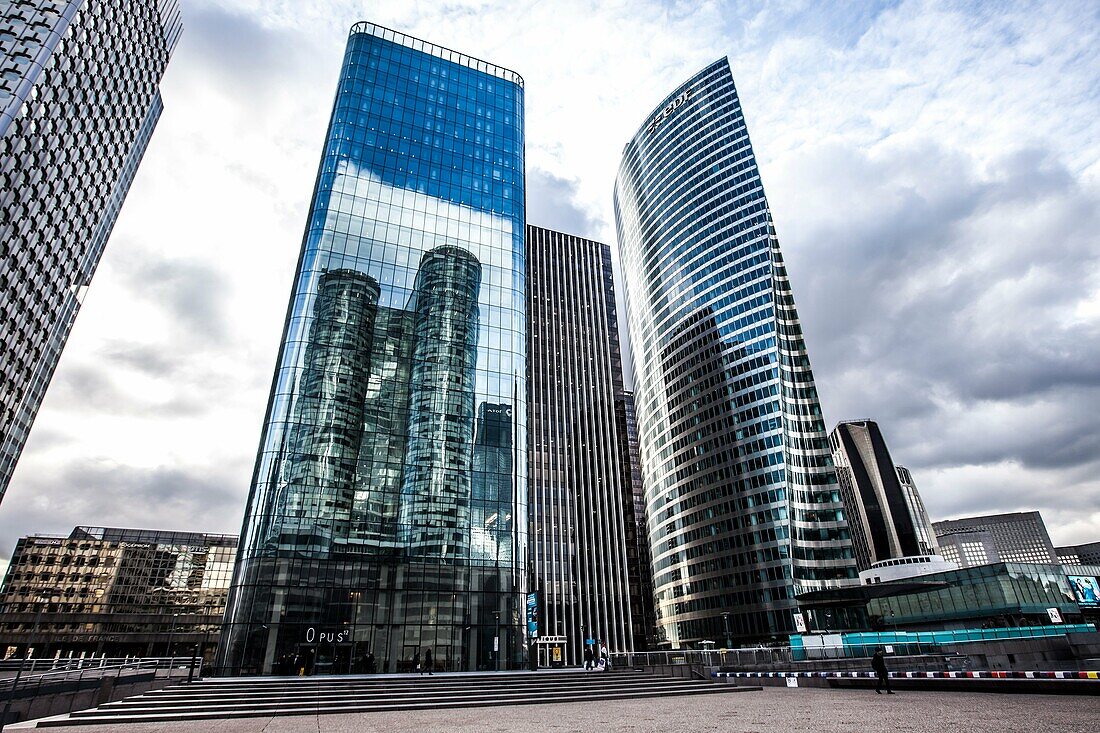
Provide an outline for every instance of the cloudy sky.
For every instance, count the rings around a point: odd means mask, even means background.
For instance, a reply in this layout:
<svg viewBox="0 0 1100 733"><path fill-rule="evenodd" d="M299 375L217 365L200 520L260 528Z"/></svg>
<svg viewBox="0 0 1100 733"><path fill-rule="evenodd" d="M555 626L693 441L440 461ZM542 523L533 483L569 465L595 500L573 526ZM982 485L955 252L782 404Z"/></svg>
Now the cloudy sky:
<svg viewBox="0 0 1100 733"><path fill-rule="evenodd" d="M622 146L666 92L715 58L730 58L798 302L828 421L869 416L880 422L896 461L911 467L934 520L987 512L1041 509L1056 544L1100 540L1100 5L1093 3L825 3L491 2L348 2L312 0L184 0L185 31L162 86L166 107L0 511L0 556L6 558L22 533L67 531L77 524L238 532L293 274L348 27L363 18L514 68L527 80L528 221L614 243L612 185Z"/></svg>

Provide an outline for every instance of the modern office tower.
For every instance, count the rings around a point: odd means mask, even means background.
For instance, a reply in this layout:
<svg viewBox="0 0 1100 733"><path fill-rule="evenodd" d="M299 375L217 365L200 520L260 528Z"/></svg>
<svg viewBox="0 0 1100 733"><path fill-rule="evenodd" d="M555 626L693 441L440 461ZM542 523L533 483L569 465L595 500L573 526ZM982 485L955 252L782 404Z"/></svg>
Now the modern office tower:
<svg viewBox="0 0 1100 733"><path fill-rule="evenodd" d="M918 546L922 555L934 555L939 554L937 541L930 517L916 487L910 471L902 466L895 466L896 472L917 538Z"/></svg>
<svg viewBox="0 0 1100 733"><path fill-rule="evenodd" d="M990 555L987 542L991 541L996 552L997 558L989 558L986 562L1001 562L1058 564L1058 558L1039 512L1032 511L982 516L936 522L933 526L942 551L946 544L958 544L958 535L972 533L988 533L988 539L971 536L962 539L972 543L978 541L982 543L987 559ZM979 564L961 558L956 560L963 567ZM944 552L944 558L954 559Z"/></svg>
<svg viewBox="0 0 1100 733"><path fill-rule="evenodd" d="M892 460L878 425L870 420L840 422L829 436L832 455L843 496L859 569L866 570L873 564L894 558L933 554L927 541L921 542L924 523L927 519L910 474L905 471L908 482L903 486L900 474Z"/></svg>
<svg viewBox="0 0 1100 733"><path fill-rule="evenodd" d="M704 68L664 98L625 147L615 186L615 213L624 273L635 370L635 397L658 616L666 641L674 647L728 636L740 639L774 637L793 632L797 593L855 582L856 566L814 382L789 283L728 62L724 58Z"/></svg>
<svg viewBox="0 0 1100 733"><path fill-rule="evenodd" d="M1059 562L1063 565L1078 565L1100 566L1100 542L1095 542L1078 545L1055 547Z"/></svg>
<svg viewBox="0 0 1100 733"><path fill-rule="evenodd" d="M641 470L636 417L633 391L624 391L616 403L616 411L624 489L628 489L630 495L624 502L626 513L625 527L627 546L627 564L634 651L647 651L656 648L657 622L654 601L650 551L645 511L645 496Z"/></svg>
<svg viewBox="0 0 1100 733"><path fill-rule="evenodd" d="M98 657L190 655L197 653L211 660L217 643L237 549L237 536L141 529L100 528L80 526L67 535L29 535L18 540L0 590L0 648L5 658L25 656L28 645L34 645L33 657Z"/></svg>
<svg viewBox="0 0 1100 733"><path fill-rule="evenodd" d="M246 513L219 661L233 673L271 673L281 659L297 654L316 672L348 673L372 660L379 671L407 671L414 653L430 648L439 669L472 670L520 666L526 649L522 619L526 572L527 514L523 82L513 71L368 23L351 28L301 252ZM334 631L343 643L318 643L319 633Z"/></svg>
<svg viewBox="0 0 1100 733"><path fill-rule="evenodd" d="M631 487L623 484L626 475L616 414L617 401L623 398L622 370L610 250L605 244L529 225L527 272L529 325L530 525L531 591L538 593L541 635L564 638L564 663L580 664L586 639L603 641L611 651L633 651L627 535L633 507ZM542 664L552 660L551 650L544 642L539 650Z"/></svg>
<svg viewBox="0 0 1100 733"><path fill-rule="evenodd" d="M5 492L74 321L139 164L162 111L159 84L182 28L176 0L72 0L24 0L0 4L0 343L5 344L0 359L0 499Z"/></svg>

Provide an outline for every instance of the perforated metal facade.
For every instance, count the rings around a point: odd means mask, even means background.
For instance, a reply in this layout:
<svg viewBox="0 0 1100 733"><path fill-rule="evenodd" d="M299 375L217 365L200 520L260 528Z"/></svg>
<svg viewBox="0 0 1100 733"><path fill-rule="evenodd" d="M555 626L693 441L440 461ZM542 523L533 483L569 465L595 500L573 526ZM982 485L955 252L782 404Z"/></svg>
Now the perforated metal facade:
<svg viewBox="0 0 1100 733"><path fill-rule="evenodd" d="M82 301L162 109L159 84L182 28L175 0L16 0L0 4L0 344L0 498L6 489Z"/></svg>
<svg viewBox="0 0 1100 733"><path fill-rule="evenodd" d="M1001 562L1057 564L1059 560L1040 513L1036 511L999 514L940 521L933 524L940 547L957 544L960 537L975 533L989 533L985 536L992 541L997 557L987 557L988 562ZM974 561L968 561L966 553L962 553L957 561L964 567L981 563ZM974 556L975 561L992 554L987 551L983 554Z"/></svg>

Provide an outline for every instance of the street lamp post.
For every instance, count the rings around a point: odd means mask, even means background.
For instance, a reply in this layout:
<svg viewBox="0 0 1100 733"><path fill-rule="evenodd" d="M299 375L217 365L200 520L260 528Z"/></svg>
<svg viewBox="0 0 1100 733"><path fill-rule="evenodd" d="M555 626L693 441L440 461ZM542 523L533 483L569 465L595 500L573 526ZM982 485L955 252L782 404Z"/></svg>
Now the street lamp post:
<svg viewBox="0 0 1100 733"><path fill-rule="evenodd" d="M37 607L35 619L29 643L20 664L17 674L13 680L4 708L3 713L0 717L0 733L4 729L17 688L19 682L27 661L36 641L40 621L44 608L57 592L52 590L42 590L36 597Z"/></svg>
<svg viewBox="0 0 1100 733"><path fill-rule="evenodd" d="M196 651L197 663L199 663L200 679L202 675L202 671L205 661L205 649L208 641L209 627L210 625L209 620L211 604L208 599L203 606L203 635L201 644ZM193 680L194 668L196 663L193 659L188 678L189 683Z"/></svg>
<svg viewBox="0 0 1100 733"><path fill-rule="evenodd" d="M495 624L494 649L493 658L494 656L494 667L499 672L500 668L500 610L493 612Z"/></svg>
<svg viewBox="0 0 1100 733"><path fill-rule="evenodd" d="M168 640L166 645L165 656L170 658L172 644L176 628L179 613L174 613L172 617L173 619Z"/></svg>
<svg viewBox="0 0 1100 733"><path fill-rule="evenodd" d="M724 628L726 640L725 648L729 650L732 646L731 634L729 622L730 620L730 612L723 612L722 615L724 623Z"/></svg>

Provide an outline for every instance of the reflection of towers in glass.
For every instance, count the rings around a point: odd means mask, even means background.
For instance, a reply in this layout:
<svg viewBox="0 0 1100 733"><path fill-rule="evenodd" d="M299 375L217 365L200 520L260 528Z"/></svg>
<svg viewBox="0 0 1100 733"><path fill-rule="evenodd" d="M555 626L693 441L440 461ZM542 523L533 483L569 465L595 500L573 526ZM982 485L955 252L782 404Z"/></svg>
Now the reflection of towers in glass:
<svg viewBox="0 0 1100 733"><path fill-rule="evenodd" d="M354 270L341 269L324 273L319 277L314 317L307 342L291 441L292 447L285 472L286 487L281 536L302 551L306 545L313 551L321 550L333 540L347 538L354 495L356 467L364 415L364 400L370 369L371 345L380 287L373 277Z"/></svg>
<svg viewBox="0 0 1100 733"><path fill-rule="evenodd" d="M513 462L512 409L511 405L482 402L478 407L478 420L473 452L473 477L471 519L471 559L494 561L509 559L512 527L512 476Z"/></svg>
<svg viewBox="0 0 1100 733"><path fill-rule="evenodd" d="M526 517L526 383L524 273L523 80L514 72L368 22L351 28L320 165L250 491L219 658L228 672L271 674L286 655L314 655L315 673L359 673L372 655L378 670L395 671L419 648L433 646L437 663L451 670L519 666L526 646L518 611L526 582L526 523L514 521L507 552L498 548L499 561L468 564L476 404L510 405L513 421L511 517ZM313 374L340 351L326 343L317 283L323 272L348 266L369 274L379 286L372 323L342 324L346 344L369 338L369 359L357 352L336 360L346 370L327 383ZM309 628L350 630L346 644L305 647ZM336 400L329 434L316 426L322 395ZM318 533L310 515L339 517ZM362 373L347 380L352 363Z"/></svg>
<svg viewBox="0 0 1100 733"><path fill-rule="evenodd" d="M413 299L413 357L411 367L407 449L401 500L401 532L408 555L453 559L468 558L473 428L474 424L474 375L477 359L478 319L478 297L482 267L470 251L446 245L426 252L416 278Z"/></svg>
<svg viewBox="0 0 1100 733"><path fill-rule="evenodd" d="M398 499L403 478L407 435L410 365L412 348L413 314L405 310L384 307L378 309L375 325L371 372L366 392L356 485L351 543L395 547L397 538Z"/></svg>

